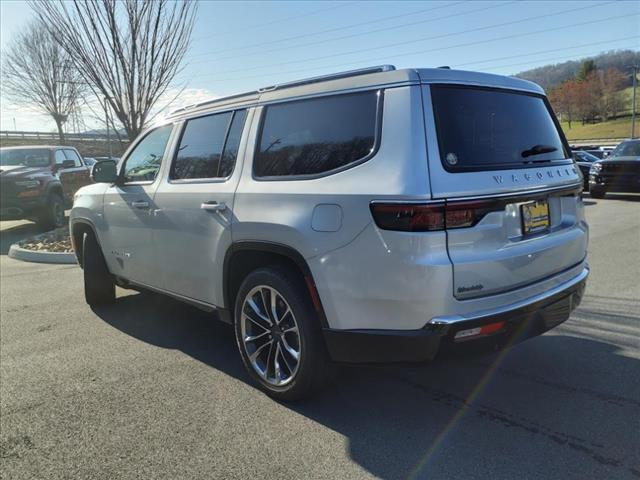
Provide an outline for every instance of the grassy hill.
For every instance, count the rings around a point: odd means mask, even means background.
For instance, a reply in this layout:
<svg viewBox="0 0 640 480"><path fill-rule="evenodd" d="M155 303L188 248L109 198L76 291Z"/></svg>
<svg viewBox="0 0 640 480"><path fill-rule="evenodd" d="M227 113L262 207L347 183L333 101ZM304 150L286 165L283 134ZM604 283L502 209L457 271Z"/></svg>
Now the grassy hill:
<svg viewBox="0 0 640 480"><path fill-rule="evenodd" d="M576 140L603 139L611 139L626 138L630 137L631 121L630 116L609 121L592 124L581 125L581 122L572 122L572 128L569 130L568 123L564 122L561 123L565 135L569 141ZM640 137L640 118L636 117L635 135Z"/></svg>

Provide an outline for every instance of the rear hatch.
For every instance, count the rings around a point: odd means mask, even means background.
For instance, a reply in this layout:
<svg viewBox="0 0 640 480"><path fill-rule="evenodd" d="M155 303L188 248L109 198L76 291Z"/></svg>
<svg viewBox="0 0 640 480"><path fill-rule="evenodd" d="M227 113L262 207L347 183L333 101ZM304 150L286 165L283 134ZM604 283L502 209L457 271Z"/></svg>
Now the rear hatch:
<svg viewBox="0 0 640 480"><path fill-rule="evenodd" d="M432 196L445 202L448 253L453 266L454 295L461 300L502 293L537 282L571 268L585 259L587 242L587 228L583 218L580 175L571 158L570 152L541 90L528 82L486 75L484 85L443 82L439 81L423 86L423 94Z"/></svg>

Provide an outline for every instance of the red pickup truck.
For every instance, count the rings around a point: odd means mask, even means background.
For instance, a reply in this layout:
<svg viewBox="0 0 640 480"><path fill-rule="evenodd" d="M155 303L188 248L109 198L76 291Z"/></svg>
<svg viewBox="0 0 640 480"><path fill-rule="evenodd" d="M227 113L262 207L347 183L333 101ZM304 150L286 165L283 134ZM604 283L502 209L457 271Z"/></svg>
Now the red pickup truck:
<svg viewBox="0 0 640 480"><path fill-rule="evenodd" d="M0 148L0 220L28 219L35 221L43 228L55 228L65 224L65 208L72 206L74 193L81 187L90 183L90 168L85 163L75 148L63 146L21 146Z"/></svg>

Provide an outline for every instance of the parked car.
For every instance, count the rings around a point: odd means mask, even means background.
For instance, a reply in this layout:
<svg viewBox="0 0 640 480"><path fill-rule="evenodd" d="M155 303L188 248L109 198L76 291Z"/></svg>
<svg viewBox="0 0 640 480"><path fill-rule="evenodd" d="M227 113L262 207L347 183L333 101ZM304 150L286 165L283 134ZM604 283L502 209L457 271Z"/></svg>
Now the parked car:
<svg viewBox="0 0 640 480"><path fill-rule="evenodd" d="M83 160L86 166L90 167L94 165L98 160L96 158L90 157L83 157Z"/></svg>
<svg viewBox="0 0 640 480"><path fill-rule="evenodd" d="M92 305L115 302L114 286L156 291L218 313L220 318L234 325L238 349L249 375L272 397L291 400L307 395L323 384L330 362L425 362L444 352L482 345L492 349L543 332L565 321L581 299L589 269L586 260L588 233L581 195L582 183L570 151L541 87L517 78L442 69L372 68L289 83L180 110L141 134L119 162L98 162L92 169L96 184L80 189L70 216L73 244L84 273L86 301Z"/></svg>
<svg viewBox="0 0 640 480"><path fill-rule="evenodd" d="M640 193L640 139L622 141L611 153L606 159L593 163L590 170L589 181L589 188L591 196L598 198L604 198L607 192L636 193Z"/></svg>
<svg viewBox="0 0 640 480"><path fill-rule="evenodd" d="M89 169L83 162L77 150L73 147L59 146L22 146L0 148L0 183L1 187L0 208L0 219L5 220L29 219L35 221L43 228L51 228L63 226L65 222L65 208L72 206L74 193L80 188L90 183Z"/></svg>
<svg viewBox="0 0 640 480"><path fill-rule="evenodd" d="M592 149L588 150L585 150L586 153L590 153L589 154L594 156L599 159L603 159L606 157L606 153L604 150L596 149Z"/></svg>
<svg viewBox="0 0 640 480"><path fill-rule="evenodd" d="M572 156L576 164L579 168L582 174L583 180L583 186L584 190L589 190L589 175L590 169L593 163L599 160L599 158L585 151L577 150L572 150Z"/></svg>

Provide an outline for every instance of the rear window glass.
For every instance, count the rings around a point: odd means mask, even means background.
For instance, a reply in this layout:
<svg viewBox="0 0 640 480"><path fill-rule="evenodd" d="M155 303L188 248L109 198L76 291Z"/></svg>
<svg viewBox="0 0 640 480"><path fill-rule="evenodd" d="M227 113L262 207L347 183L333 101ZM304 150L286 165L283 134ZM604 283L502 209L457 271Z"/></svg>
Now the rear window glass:
<svg viewBox="0 0 640 480"><path fill-rule="evenodd" d="M254 173L256 177L268 177L306 175L316 175L341 168L364 159L373 152L375 143L377 118L378 93L373 91L348 94L270 105L265 109L259 149L254 162Z"/></svg>
<svg viewBox="0 0 640 480"><path fill-rule="evenodd" d="M542 97L520 93L468 87L433 85L431 89L441 160L446 170L455 171L512 168L545 163L568 158L551 112Z"/></svg>

